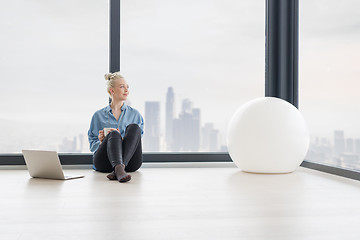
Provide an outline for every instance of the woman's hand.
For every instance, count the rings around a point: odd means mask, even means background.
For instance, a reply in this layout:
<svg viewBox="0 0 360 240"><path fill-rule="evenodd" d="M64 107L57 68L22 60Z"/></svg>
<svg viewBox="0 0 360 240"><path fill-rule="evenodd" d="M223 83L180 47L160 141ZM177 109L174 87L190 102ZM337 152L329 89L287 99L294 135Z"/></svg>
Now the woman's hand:
<svg viewBox="0 0 360 240"><path fill-rule="evenodd" d="M109 130L109 133L113 131L118 131L120 134L120 130L117 128L118 129L112 128Z"/></svg>
<svg viewBox="0 0 360 240"><path fill-rule="evenodd" d="M98 138L100 141L101 144L102 142L103 141L105 137L104 132L104 130L99 130L99 133ZM113 128L109 130L109 132L116 131L118 131L120 134L120 130L117 128L118 129Z"/></svg>
<svg viewBox="0 0 360 240"><path fill-rule="evenodd" d="M100 141L101 144L102 142L103 141L105 137L104 134L104 130L99 130L99 133L98 138Z"/></svg>

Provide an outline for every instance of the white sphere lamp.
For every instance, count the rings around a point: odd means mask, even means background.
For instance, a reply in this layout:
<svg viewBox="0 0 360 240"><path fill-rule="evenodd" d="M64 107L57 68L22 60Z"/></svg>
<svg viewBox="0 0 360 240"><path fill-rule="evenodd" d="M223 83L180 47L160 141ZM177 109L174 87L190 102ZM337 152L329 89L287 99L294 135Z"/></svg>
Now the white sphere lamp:
<svg viewBox="0 0 360 240"><path fill-rule="evenodd" d="M301 163L304 159L308 150L310 141L309 132L305 121L299 110L291 104L281 99L272 97L262 97L251 101L240 107L235 113L230 121L227 136L227 145L230 156L235 164L243 171L257 173L286 173L293 172Z"/></svg>

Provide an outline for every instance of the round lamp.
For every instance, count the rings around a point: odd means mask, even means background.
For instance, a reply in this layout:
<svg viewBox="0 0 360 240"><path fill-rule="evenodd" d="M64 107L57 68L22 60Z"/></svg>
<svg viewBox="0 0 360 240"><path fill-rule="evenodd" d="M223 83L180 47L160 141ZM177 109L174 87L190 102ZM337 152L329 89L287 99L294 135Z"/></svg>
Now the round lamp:
<svg viewBox="0 0 360 240"><path fill-rule="evenodd" d="M308 129L305 121L299 110L291 104L281 99L272 97L262 97L251 101L240 107L235 113L230 121L227 136L227 145L230 156L235 164L243 171L257 173L284 173L293 172L301 163L304 159L308 150L310 138Z"/></svg>

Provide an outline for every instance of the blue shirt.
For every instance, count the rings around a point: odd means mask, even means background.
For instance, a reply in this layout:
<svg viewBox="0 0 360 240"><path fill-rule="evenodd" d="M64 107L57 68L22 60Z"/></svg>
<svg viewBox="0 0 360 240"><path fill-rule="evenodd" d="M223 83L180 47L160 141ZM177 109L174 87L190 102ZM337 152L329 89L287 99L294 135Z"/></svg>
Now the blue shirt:
<svg viewBox="0 0 360 240"><path fill-rule="evenodd" d="M95 112L91 120L90 127L88 131L88 136L90 147L91 152L96 152L100 144L100 140L98 139L99 131L105 128L119 128L121 136L124 137L126 128L129 124L134 124L132 123L138 124L141 130L141 135L143 135L144 120L140 113L135 109L129 106L124 103L121 109L121 114L118 121L114 116L111 109L110 105L107 106Z"/></svg>

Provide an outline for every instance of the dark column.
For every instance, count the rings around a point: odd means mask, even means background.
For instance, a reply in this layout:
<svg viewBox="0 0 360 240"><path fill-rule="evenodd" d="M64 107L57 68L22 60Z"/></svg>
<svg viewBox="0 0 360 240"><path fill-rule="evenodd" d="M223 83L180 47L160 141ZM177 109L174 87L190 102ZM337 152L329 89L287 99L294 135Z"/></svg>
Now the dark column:
<svg viewBox="0 0 360 240"><path fill-rule="evenodd" d="M298 58L299 6L298 0L266 0L266 16L265 49L265 96L281 98L291 103L298 108Z"/></svg>
<svg viewBox="0 0 360 240"><path fill-rule="evenodd" d="M115 72L120 71L120 0L110 0L110 32L109 37L110 35L109 60L109 72Z"/></svg>

